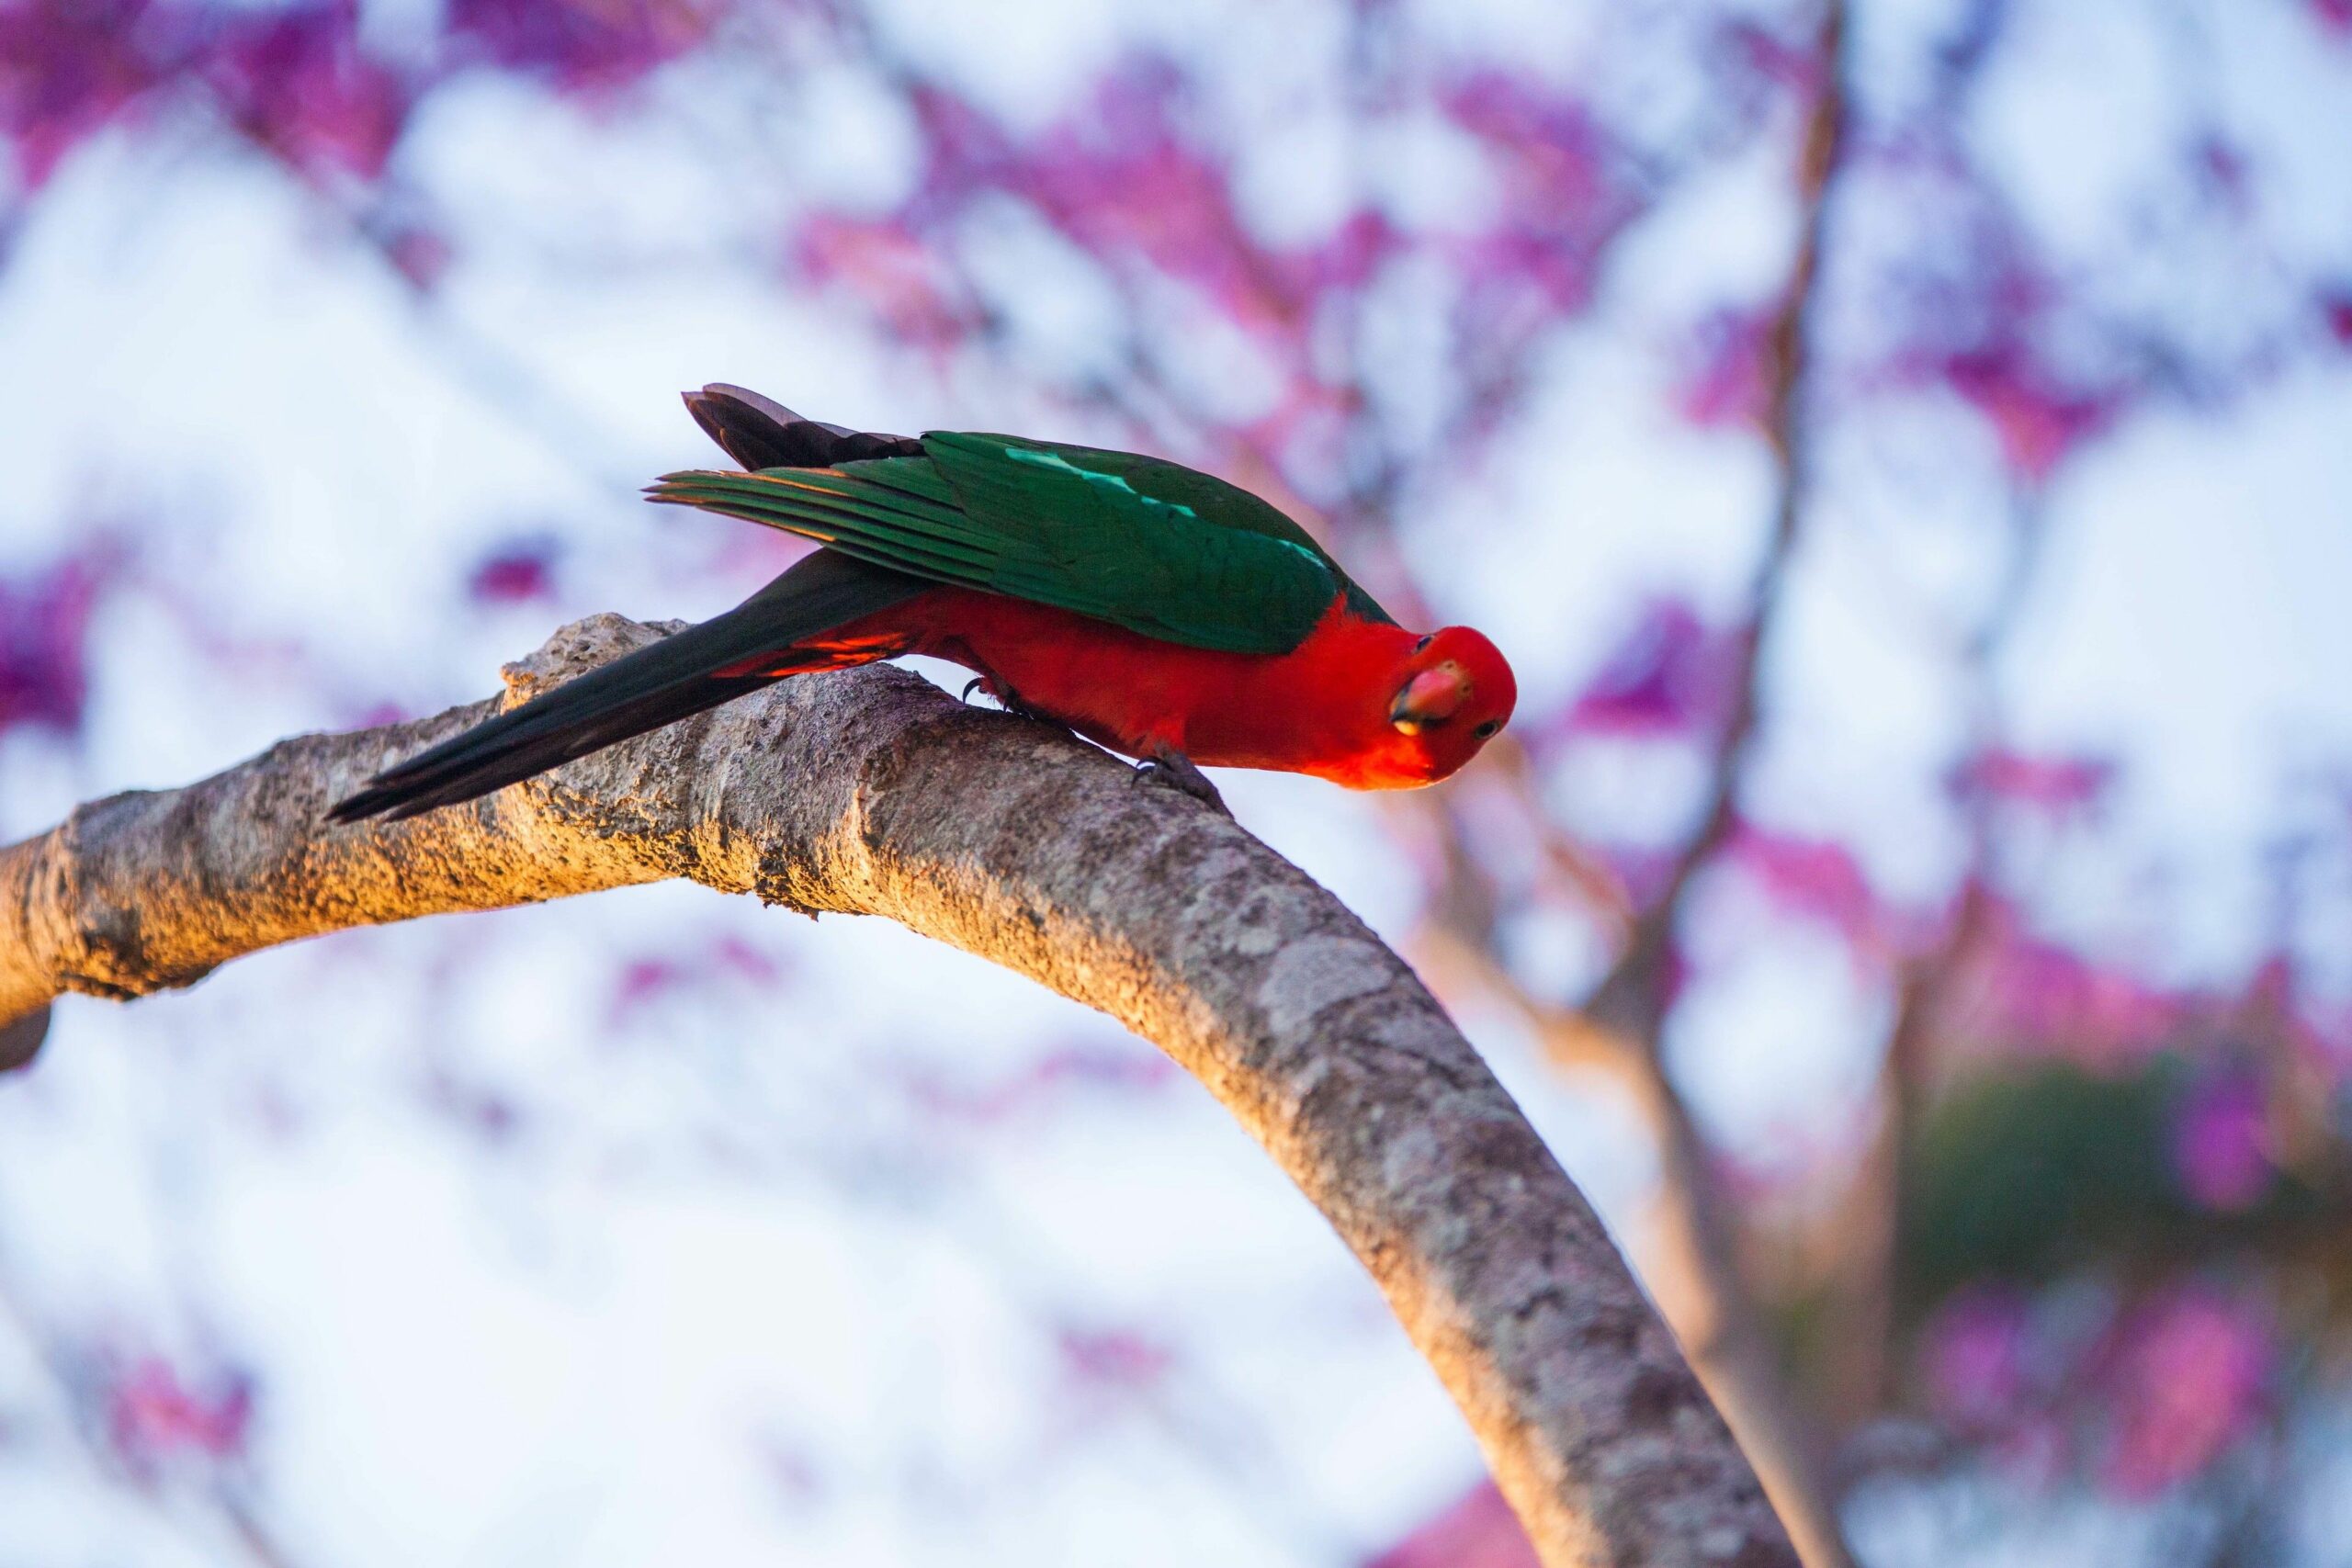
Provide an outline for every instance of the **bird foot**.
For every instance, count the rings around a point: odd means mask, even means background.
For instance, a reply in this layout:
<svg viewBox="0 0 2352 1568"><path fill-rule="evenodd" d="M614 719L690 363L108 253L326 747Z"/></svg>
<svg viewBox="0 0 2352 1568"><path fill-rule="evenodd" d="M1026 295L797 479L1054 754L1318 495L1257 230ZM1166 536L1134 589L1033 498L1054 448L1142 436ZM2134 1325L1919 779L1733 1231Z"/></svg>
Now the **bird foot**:
<svg viewBox="0 0 2352 1568"><path fill-rule="evenodd" d="M1057 728L1067 729L1068 726L1053 716L1024 703L1019 696L990 677L978 676L967 682L959 700L971 706L974 691L981 692L995 703L999 710L1017 716L1049 725Z"/></svg>
<svg viewBox="0 0 2352 1568"><path fill-rule="evenodd" d="M1230 819L1233 814L1216 786L1188 757L1171 748L1162 748L1136 765L1135 775L1138 782L1157 783L1192 796Z"/></svg>

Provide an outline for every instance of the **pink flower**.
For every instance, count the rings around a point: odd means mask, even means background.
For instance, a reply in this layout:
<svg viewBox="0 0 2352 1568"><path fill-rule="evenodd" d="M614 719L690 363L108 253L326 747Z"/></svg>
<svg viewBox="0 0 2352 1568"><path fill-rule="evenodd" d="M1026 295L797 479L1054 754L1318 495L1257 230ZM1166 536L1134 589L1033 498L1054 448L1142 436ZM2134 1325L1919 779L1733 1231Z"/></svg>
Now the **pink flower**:
<svg viewBox="0 0 2352 1568"><path fill-rule="evenodd" d="M24 180L32 188L44 185L64 156L162 77L166 68L159 60L164 42L147 0L33 0L0 6L0 134L12 142Z"/></svg>
<svg viewBox="0 0 2352 1568"><path fill-rule="evenodd" d="M521 604L545 599L553 592L552 548L543 541L514 545L483 559L469 580L467 592L475 602L485 604Z"/></svg>
<svg viewBox="0 0 2352 1568"><path fill-rule="evenodd" d="M371 180L380 175L410 112L411 90L391 70L361 53L357 39L357 9L355 0L323 0L280 10L237 14L216 46L207 74L226 107L244 130L296 168L313 175L338 169Z"/></svg>
<svg viewBox="0 0 2352 1568"><path fill-rule="evenodd" d="M2342 347L2352 348L2352 285L2326 293L2320 301L2323 321L2332 339ZM2343 0L2348 7L2352 7L2352 0Z"/></svg>
<svg viewBox="0 0 2352 1568"><path fill-rule="evenodd" d="M1957 1294L1941 1306L1921 1332L1919 1355L1928 1400L1940 1416L1963 1428L1980 1432L2005 1429L2020 1415L2029 1390L2028 1353L2030 1319L2028 1303L2015 1292L1994 1287L1975 1287Z"/></svg>
<svg viewBox="0 0 2352 1568"><path fill-rule="evenodd" d="M2313 15L2324 28L2340 34L2352 35L2352 0L2311 0L2311 7Z"/></svg>
<svg viewBox="0 0 2352 1568"><path fill-rule="evenodd" d="M1124 1328L1063 1328L1056 1342L1066 1372L1079 1386L1100 1394L1148 1394L1176 1368L1176 1352Z"/></svg>
<svg viewBox="0 0 2352 1568"><path fill-rule="evenodd" d="M1172 1061L1156 1052L1086 1044L1058 1046L1040 1058L1027 1077L1039 1087L1073 1086L1120 1092L1155 1089L1170 1082L1177 1073Z"/></svg>
<svg viewBox="0 0 2352 1568"><path fill-rule="evenodd" d="M208 1377L204 1388L191 1389L169 1362L152 1355L134 1361L115 1379L105 1393L104 1424L108 1443L128 1466L145 1473L165 1461L187 1454L224 1461L243 1452L253 1411L253 1386L249 1376L227 1370Z"/></svg>
<svg viewBox="0 0 2352 1568"><path fill-rule="evenodd" d="M1505 222L1454 246L1454 261L1467 276L1474 301L1492 312L1498 299L1520 290L1529 291L1552 312L1567 313L1582 309L1592 298L1600 245L1578 245L1539 226Z"/></svg>
<svg viewBox="0 0 2352 1568"><path fill-rule="evenodd" d="M2165 1292L2141 1306L2121 1327L2106 1380L2115 1413L2101 1472L2107 1486L2127 1497L2150 1497L2198 1474L2252 1429L2259 1417L2271 1377L2274 1351L2265 1314L2208 1286L2193 1284Z"/></svg>
<svg viewBox="0 0 2352 1568"><path fill-rule="evenodd" d="M1997 908L1974 962L1974 1015L1969 1026L1994 1047L2023 1053L2059 1053L2095 1068L2141 1059L2163 1044L2178 1022L2182 1009L2179 999L2145 984L2119 966L2106 965L2025 931L2014 908Z"/></svg>
<svg viewBox="0 0 2352 1568"><path fill-rule="evenodd" d="M1307 265L1288 276L1249 231L1234 204L1229 173L1221 160L1194 142L1181 121L1182 72L1163 60L1142 57L1108 76L1085 115L1054 127L1006 173L1010 181L1078 244L1098 254L1131 254L1204 292L1231 320L1261 334L1295 333L1303 321ZM1344 241L1334 259L1347 265ZM1367 231L1355 238L1361 246L1374 238Z"/></svg>
<svg viewBox="0 0 2352 1568"><path fill-rule="evenodd" d="M1823 54L1809 37L1785 38L1751 20L1744 18L1730 21L1722 28L1721 40L1731 59L1746 71L1775 85L1808 96L1816 92L1823 76Z"/></svg>
<svg viewBox="0 0 2352 1568"><path fill-rule="evenodd" d="M1952 783L1962 793L1976 789L1997 798L2061 815L2098 805L2113 782L2114 767L2109 761L2080 758L2037 756L1996 747L1983 751L1962 766Z"/></svg>
<svg viewBox="0 0 2352 1568"><path fill-rule="evenodd" d="M1725 639L1707 627L1686 601L1663 598L1649 604L1629 634L1604 660L1601 669L1570 709L1564 726L1568 732L1634 739L1688 736L1714 727L1728 706L1730 665Z"/></svg>
<svg viewBox="0 0 2352 1568"><path fill-rule="evenodd" d="M978 1089L928 1073L914 1076L908 1084L910 1099L928 1115L983 1125L997 1123L1042 1105L1049 1107L1075 1090L1105 1094L1143 1095L1158 1091L1172 1079L1178 1069L1163 1055L1084 1043L1057 1046L1023 1069Z"/></svg>
<svg viewBox="0 0 2352 1568"><path fill-rule="evenodd" d="M1729 850L1733 859L1759 886L1770 901L1784 911L1822 921L1859 946L1871 942L1883 924L1882 906L1859 862L1848 848L1833 841L1780 833L1743 821L1736 829Z"/></svg>
<svg viewBox="0 0 2352 1568"><path fill-rule="evenodd" d="M1581 101L1508 73L1486 70L1459 79L1443 93L1443 108L1457 124L1487 146L1501 177L1505 201L1498 222L1458 247L1457 264L1467 273L1473 325L1479 331L1504 330L1485 318L1513 315L1501 301L1532 299L1551 314L1572 312L1589 303L1601 253L1645 204L1633 184L1619 177L1617 143Z"/></svg>
<svg viewBox="0 0 2352 1568"><path fill-rule="evenodd" d="M1538 1568L1538 1559L1519 1521L1491 1480L1483 1481L1466 1495L1368 1563L1364 1568Z"/></svg>
<svg viewBox="0 0 2352 1568"><path fill-rule="evenodd" d="M952 298L938 261L927 245L901 222L821 213L805 221L797 238L796 263L801 274L814 283L836 283L863 297L887 328L904 342L938 350L952 347L980 324L971 306Z"/></svg>
<svg viewBox="0 0 2352 1568"><path fill-rule="evenodd" d="M616 1021L664 997L693 977L686 966L665 958L645 957L628 962L616 978L610 1014Z"/></svg>
<svg viewBox="0 0 2352 1568"><path fill-rule="evenodd" d="M703 41L718 18L718 0L450 0L444 25L462 54L476 54L503 68L546 77L561 92L594 92L625 86Z"/></svg>
<svg viewBox="0 0 2352 1568"><path fill-rule="evenodd" d="M1481 71L1457 81L1444 95L1444 109L1456 123L1504 156L1507 174L1526 206L1549 208L1564 219L1608 206L1612 183L1605 169L1612 154L1612 141L1582 101L1500 71Z"/></svg>
<svg viewBox="0 0 2352 1568"><path fill-rule="evenodd" d="M1943 380L1990 421L2009 467L2027 480L2039 484L2081 445L2107 430L2120 412L2120 399L2114 393L2076 391L2064 388L2018 343L2007 342L1951 355L1941 366Z"/></svg>
<svg viewBox="0 0 2352 1568"><path fill-rule="evenodd" d="M439 283L454 258L454 248L447 236L435 228L411 222L382 235L379 241L386 259L413 288L428 292Z"/></svg>
<svg viewBox="0 0 2352 1568"><path fill-rule="evenodd" d="M90 621L107 570L97 558L86 556L68 558L46 573L13 581L0 578L0 732L17 725L39 726L68 735L79 729L88 686L84 655Z"/></svg>
<svg viewBox="0 0 2352 1568"><path fill-rule="evenodd" d="M2237 1069L2215 1073L2190 1089L2177 1110L2171 1149L2174 1165L2189 1197L2206 1209L2227 1212L2245 1209L2267 1194L2277 1170L2272 1157L2267 1101L2261 1080L2248 1070Z"/></svg>
<svg viewBox="0 0 2352 1568"><path fill-rule="evenodd" d="M1362 209L1351 215L1329 238L1295 257L1285 258L1285 269L1298 292L1312 297L1331 289L1356 289L1368 283L1382 262L1402 243L1402 237L1383 213Z"/></svg>
<svg viewBox="0 0 2352 1568"><path fill-rule="evenodd" d="M926 81L915 85L907 95L923 141L923 172L921 190L912 206L917 216L930 218L959 206L978 189L1010 183L1009 172L1015 159L1006 132L978 107L939 84Z"/></svg>
<svg viewBox="0 0 2352 1568"><path fill-rule="evenodd" d="M1681 387L1678 400L1683 417L1700 427L1761 424L1769 410L1770 337L1775 312L1725 309L1702 321L1697 333L1697 368Z"/></svg>

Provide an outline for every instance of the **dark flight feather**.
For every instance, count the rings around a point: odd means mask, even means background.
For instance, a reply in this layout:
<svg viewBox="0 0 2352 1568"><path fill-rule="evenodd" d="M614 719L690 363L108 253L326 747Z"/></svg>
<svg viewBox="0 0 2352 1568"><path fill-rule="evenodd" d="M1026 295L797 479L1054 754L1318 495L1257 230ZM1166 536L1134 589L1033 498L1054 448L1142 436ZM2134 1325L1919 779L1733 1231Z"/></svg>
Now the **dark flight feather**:
<svg viewBox="0 0 2352 1568"><path fill-rule="evenodd" d="M472 798L762 688L789 672L792 649L841 626L918 595L932 583L822 550L805 558L733 610L579 676L382 773L367 788L334 807L330 817L342 823L380 815L396 820ZM749 658L774 653L773 672L746 676L721 673ZM811 649L807 668L822 668L830 661L821 649Z"/></svg>
<svg viewBox="0 0 2352 1568"><path fill-rule="evenodd" d="M748 389L716 383L681 395L692 417L716 443L747 470L779 468L821 468L874 457L922 455L922 443L905 437L852 431L841 426L810 420Z"/></svg>

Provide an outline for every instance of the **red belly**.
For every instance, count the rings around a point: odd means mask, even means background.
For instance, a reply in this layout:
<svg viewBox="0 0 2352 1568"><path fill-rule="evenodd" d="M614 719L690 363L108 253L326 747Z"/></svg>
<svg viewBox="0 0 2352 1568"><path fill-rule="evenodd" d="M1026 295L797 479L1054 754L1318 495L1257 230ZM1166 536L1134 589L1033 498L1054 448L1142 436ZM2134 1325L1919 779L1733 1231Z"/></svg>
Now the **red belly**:
<svg viewBox="0 0 2352 1568"><path fill-rule="evenodd" d="M947 660L975 671L999 699L1060 722L1096 742L1136 757L1170 747L1204 765L1303 769L1338 742L1318 661L1303 649L1279 657L1217 652L1156 640L1105 622L1011 597L944 587L885 614L906 639L901 649ZM843 641L857 637L860 626L842 627Z"/></svg>
<svg viewBox="0 0 2352 1568"><path fill-rule="evenodd" d="M1279 657L1220 652L1165 642L1087 616L979 591L943 588L842 629L825 644L851 655L841 662L912 652L946 660L975 671L1000 700L1062 723L1097 743L1135 757L1170 748L1204 765L1296 771L1355 785L1400 783L1382 755L1395 740L1379 692L1367 690L1360 671L1393 661L1396 652L1384 644L1410 635L1346 616L1338 605L1302 647Z"/></svg>
<svg viewBox="0 0 2352 1568"><path fill-rule="evenodd" d="M1294 708L1284 696L1279 660L1204 650L1159 641L1098 620L994 594L948 589L938 595L917 650L963 664L986 677L998 698L1064 723L1090 739L1134 756L1169 746L1206 765L1284 766L1283 727L1265 707Z"/></svg>

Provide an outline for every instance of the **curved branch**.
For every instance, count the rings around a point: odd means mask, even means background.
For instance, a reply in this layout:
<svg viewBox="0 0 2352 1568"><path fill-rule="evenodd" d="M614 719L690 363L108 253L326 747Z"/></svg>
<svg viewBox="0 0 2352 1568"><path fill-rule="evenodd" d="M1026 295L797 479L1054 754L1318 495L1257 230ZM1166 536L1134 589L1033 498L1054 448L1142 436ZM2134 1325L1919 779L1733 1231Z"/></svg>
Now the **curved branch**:
<svg viewBox="0 0 2352 1568"><path fill-rule="evenodd" d="M911 674L875 668L797 679L482 801L400 824L327 829L323 808L387 761L478 720L489 703L368 733L299 738L183 791L119 795L82 807L50 834L0 851L0 1020L28 1013L65 989L122 998L190 983L238 954L322 931L451 910L494 908L676 875L807 911L878 914L1035 978L1152 1039L1216 1094L1340 1231L1455 1397L1546 1563L1793 1568L1796 1560L1745 1461L1589 1208L1506 1094L1410 970L1327 892L1234 824L1046 727L961 707ZM511 701L664 633L607 615L570 626L507 676Z"/></svg>

